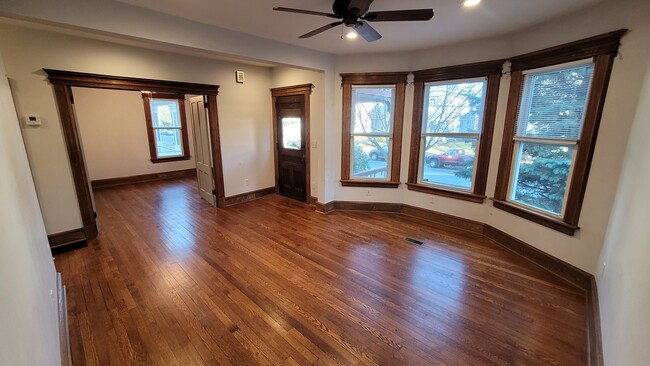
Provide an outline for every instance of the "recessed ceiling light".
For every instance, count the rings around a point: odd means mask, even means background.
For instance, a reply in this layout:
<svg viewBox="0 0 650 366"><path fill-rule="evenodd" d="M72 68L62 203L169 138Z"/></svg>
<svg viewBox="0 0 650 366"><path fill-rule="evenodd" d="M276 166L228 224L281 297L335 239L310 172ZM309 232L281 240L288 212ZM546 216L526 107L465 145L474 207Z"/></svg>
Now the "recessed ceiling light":
<svg viewBox="0 0 650 366"><path fill-rule="evenodd" d="M463 6L466 7L472 7L477 5L482 1L480 0L463 0Z"/></svg>

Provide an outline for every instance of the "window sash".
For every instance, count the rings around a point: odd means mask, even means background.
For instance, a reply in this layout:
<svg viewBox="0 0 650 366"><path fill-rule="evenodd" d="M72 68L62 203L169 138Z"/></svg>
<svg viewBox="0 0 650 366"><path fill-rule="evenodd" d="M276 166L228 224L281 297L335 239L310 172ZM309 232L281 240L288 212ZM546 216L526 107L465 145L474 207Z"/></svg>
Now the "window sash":
<svg viewBox="0 0 650 366"><path fill-rule="evenodd" d="M349 156L350 162L350 166L349 173L351 178L355 180L385 181L390 181L391 177L393 141L392 135L360 134L355 134L350 136L350 145L351 147ZM355 137L385 137L387 140L387 146L388 148L386 153L385 160L387 165L386 170L386 178L368 177L358 177L354 172L354 143Z"/></svg>
<svg viewBox="0 0 650 366"><path fill-rule="evenodd" d="M427 137L439 137L437 134L430 134L426 135L422 134L420 141L420 156L418 170L417 183L420 184L437 188L465 193L471 193L475 191L478 159L478 157L481 145L480 144L480 134L473 134L473 136L461 136L460 138L472 139L476 140L475 157L473 162L471 183L469 188L466 188L449 184L443 184L430 181L424 179L424 171L426 163L426 152L425 150ZM456 138L456 136L451 136L452 138ZM440 136L443 137L450 137L448 136Z"/></svg>
<svg viewBox="0 0 650 366"><path fill-rule="evenodd" d="M514 146L511 163L510 182L505 200L515 205L541 214L559 219L563 219L567 206L567 199L570 191L573 174L575 170L575 166L576 158L579 148L577 144L567 143L551 143L542 139L514 139ZM515 199L515 188L518 182L520 166L518 162L523 151L523 144L527 142L538 144L543 144L551 146L565 146L572 150L571 159L571 164L568 173L564 189L564 194L562 200L562 206L559 214L519 201Z"/></svg>
<svg viewBox="0 0 650 366"><path fill-rule="evenodd" d="M481 103L478 109L480 112L480 118L477 125L477 130L479 134L483 129L485 117L485 104L487 95L488 79L487 77L480 77L476 78L472 78L431 82L424 83L424 93L422 104L421 134L463 134L467 132L427 132L427 127L428 113L431 87L439 85L454 85L461 84L482 82L483 84L481 99Z"/></svg>

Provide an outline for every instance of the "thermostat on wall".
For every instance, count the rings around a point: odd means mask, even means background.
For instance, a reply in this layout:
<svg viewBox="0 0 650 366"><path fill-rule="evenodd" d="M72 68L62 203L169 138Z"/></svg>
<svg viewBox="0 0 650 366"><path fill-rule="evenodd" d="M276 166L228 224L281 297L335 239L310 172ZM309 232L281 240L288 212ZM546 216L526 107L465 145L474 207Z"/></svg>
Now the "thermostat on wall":
<svg viewBox="0 0 650 366"><path fill-rule="evenodd" d="M30 126L41 126L42 122L42 118L40 116L32 115L26 115L28 116L23 116L23 121L25 125Z"/></svg>

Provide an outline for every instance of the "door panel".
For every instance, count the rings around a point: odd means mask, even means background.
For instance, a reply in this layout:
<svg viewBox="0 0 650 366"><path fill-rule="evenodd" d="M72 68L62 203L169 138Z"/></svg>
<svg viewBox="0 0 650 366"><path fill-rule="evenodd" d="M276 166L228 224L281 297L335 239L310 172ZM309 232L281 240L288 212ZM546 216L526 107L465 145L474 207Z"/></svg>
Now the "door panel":
<svg viewBox="0 0 650 366"><path fill-rule="evenodd" d="M216 206L216 198L214 194L214 180L212 174L211 150L210 143L209 130L204 101L204 96L190 98L190 107L193 132L194 132L195 157L197 174L197 181L200 196L213 206Z"/></svg>
<svg viewBox="0 0 650 366"><path fill-rule="evenodd" d="M306 202L306 153L307 143L305 140L305 99L303 95L298 96L276 97L276 128L277 134L276 138L278 153L278 189L280 194Z"/></svg>

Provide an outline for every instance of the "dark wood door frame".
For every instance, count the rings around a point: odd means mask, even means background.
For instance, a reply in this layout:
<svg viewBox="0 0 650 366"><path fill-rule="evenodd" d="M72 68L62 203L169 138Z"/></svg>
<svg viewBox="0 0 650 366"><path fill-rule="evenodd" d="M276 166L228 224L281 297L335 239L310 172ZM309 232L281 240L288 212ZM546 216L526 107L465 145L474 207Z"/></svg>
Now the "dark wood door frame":
<svg viewBox="0 0 650 366"><path fill-rule="evenodd" d="M210 128L210 140L212 145L213 173L215 181L215 193L217 197L217 207L225 207L225 197L217 106L218 85L201 84L114 76L44 69L53 88L72 172L86 239L96 238L98 232L96 221L96 216L92 204L92 194L85 165L80 135L74 113L72 87L82 87L93 88L185 94L203 95L207 101L207 105Z"/></svg>
<svg viewBox="0 0 650 366"><path fill-rule="evenodd" d="M291 86L274 88L270 89L272 96L273 131L275 182L276 193L279 192L278 147L279 142L277 138L278 133L277 128L277 118L276 103L278 97L287 96L304 96L304 118L305 140L306 144L305 153L305 181L306 197L307 203L312 204L316 202L316 198L311 196L310 161L310 151L311 147L310 130L310 96L313 86L311 83Z"/></svg>

